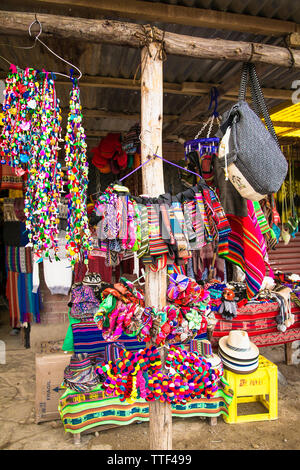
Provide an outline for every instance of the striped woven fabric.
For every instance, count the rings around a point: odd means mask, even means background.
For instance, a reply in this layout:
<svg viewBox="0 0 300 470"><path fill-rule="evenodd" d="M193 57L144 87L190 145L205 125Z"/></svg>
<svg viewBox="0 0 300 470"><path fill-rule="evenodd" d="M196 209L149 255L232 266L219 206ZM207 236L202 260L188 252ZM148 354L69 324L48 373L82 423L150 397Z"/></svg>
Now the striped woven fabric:
<svg viewBox="0 0 300 470"><path fill-rule="evenodd" d="M196 232L194 226L193 227L192 211L190 212L187 207L187 202L183 203L183 213L186 230L186 234L188 239L190 248L193 246L197 239Z"/></svg>
<svg viewBox="0 0 300 470"><path fill-rule="evenodd" d="M171 245L175 245L175 239L172 231L170 219L169 206L166 204L161 204L160 207L160 218L161 232L162 238L167 244Z"/></svg>
<svg viewBox="0 0 300 470"><path fill-rule="evenodd" d="M139 258L145 255L149 252L149 238L148 240L149 234L148 217L148 213L147 208L143 205L138 203L138 207L140 211L141 223L141 242L140 247L137 253L138 258Z"/></svg>
<svg viewBox="0 0 300 470"><path fill-rule="evenodd" d="M165 254L169 252L167 244L163 241L160 228L159 219L160 210L159 205L152 204L148 204L147 207L148 214L149 234L149 250L151 256L159 256Z"/></svg>
<svg viewBox="0 0 300 470"><path fill-rule="evenodd" d="M119 231L119 239L122 240L122 244L125 249L128 236L128 229L127 220L128 216L127 211L127 202L128 196L122 196L117 198L117 212Z"/></svg>
<svg viewBox="0 0 300 470"><path fill-rule="evenodd" d="M262 210L259 202L257 201L253 201L253 206L256 214L257 220L259 224L261 231L262 234L265 234L271 230L269 225Z"/></svg>
<svg viewBox="0 0 300 470"><path fill-rule="evenodd" d="M218 197L212 189L208 189L210 190L205 190L205 198L210 199L210 203L213 209L214 213L214 217L218 233L219 240L218 253L219 256L226 254L229 250L228 245L228 235L230 234L231 230L229 223L223 208L220 203Z"/></svg>
<svg viewBox="0 0 300 470"><path fill-rule="evenodd" d="M32 273L19 273L18 280L18 297L20 317L20 323L28 322L33 323L40 323L40 297L39 293L32 293L33 285Z"/></svg>
<svg viewBox="0 0 300 470"><path fill-rule="evenodd" d="M30 247L6 246L5 247L5 258L6 270L21 273L32 273L32 252Z"/></svg>
<svg viewBox="0 0 300 470"><path fill-rule="evenodd" d="M36 295L32 293L32 273L20 273L11 271L7 271L6 295L9 303L10 325L13 328L19 326L19 323L28 322L32 323L33 322L40 323L40 298L39 291Z"/></svg>
<svg viewBox="0 0 300 470"><path fill-rule="evenodd" d="M86 354L74 355L71 357L70 364L65 368L64 373L64 378L62 386L66 387L78 392L90 391L94 389L100 382L100 376L96 374L93 366L91 362L91 358Z"/></svg>
<svg viewBox="0 0 300 470"><path fill-rule="evenodd" d="M86 353L92 353L103 352L109 343L103 339L102 333L97 326L94 321L88 322L89 321L75 324L72 324L73 339L74 345L74 350L75 354ZM122 343L127 350L133 350L141 348L146 347L146 343L140 342L135 339L122 334L120 338L118 339L118 343Z"/></svg>
<svg viewBox="0 0 300 470"><path fill-rule="evenodd" d="M191 245L191 249L200 249L206 244L204 236L204 222L202 216L198 207L195 201L184 202L184 215L187 210L189 213L189 217L192 223L196 238L195 242Z"/></svg>
<svg viewBox="0 0 300 470"><path fill-rule="evenodd" d="M122 346L129 350L136 350L146 347L146 343L139 341L134 337L130 337L124 334L121 335L117 342L111 343L104 340L101 332L93 320L73 324L71 325L73 334L74 353L77 354L84 353L93 354L105 351L107 355L107 345L112 344L122 347ZM206 332L196 337L196 339L206 339Z"/></svg>
<svg viewBox="0 0 300 470"><path fill-rule="evenodd" d="M231 232L228 237L229 253L222 256L240 267L246 274L245 278L247 294L248 299L250 299L258 293L266 272L263 249L261 243L263 238L256 218L254 216L253 204L251 209L251 204L249 204L248 217L239 217L231 215L227 215L231 228ZM251 201L247 201L247 203L251 203Z"/></svg>
<svg viewBox="0 0 300 470"><path fill-rule="evenodd" d="M102 391L98 390L92 392L79 394L69 389L67 389L60 399L58 409L66 432L79 433L100 425L128 425L136 421L143 421L145 422L149 420L149 404L140 398L133 404L122 402L117 398L105 398ZM171 404L172 416L185 418L194 417L216 417L223 414L228 415L228 409L233 397L232 391L227 386L218 390L213 398L208 399L204 398L193 400L184 405L178 404Z"/></svg>
<svg viewBox="0 0 300 470"><path fill-rule="evenodd" d="M178 254L179 258L187 258L191 256L190 251L190 247L188 239L188 235L186 231L185 222L181 204L176 202L172 202L170 209L170 221L173 234L177 244Z"/></svg>
<svg viewBox="0 0 300 470"><path fill-rule="evenodd" d="M175 273L178 274L186 275L186 270L185 266L178 266L175 264L169 264L167 268L167 272L170 276L171 275Z"/></svg>
<svg viewBox="0 0 300 470"><path fill-rule="evenodd" d="M208 220L207 214L205 209L203 197L201 193L196 193L195 195L196 207L200 214L204 224L205 235L205 239L207 243L211 242L213 239L210 227Z"/></svg>
<svg viewBox="0 0 300 470"><path fill-rule="evenodd" d="M20 320L20 312L18 298L18 281L19 273L10 271L8 271L7 276L6 292L6 296L8 300L9 306L10 322L10 326L13 328L17 327Z"/></svg>

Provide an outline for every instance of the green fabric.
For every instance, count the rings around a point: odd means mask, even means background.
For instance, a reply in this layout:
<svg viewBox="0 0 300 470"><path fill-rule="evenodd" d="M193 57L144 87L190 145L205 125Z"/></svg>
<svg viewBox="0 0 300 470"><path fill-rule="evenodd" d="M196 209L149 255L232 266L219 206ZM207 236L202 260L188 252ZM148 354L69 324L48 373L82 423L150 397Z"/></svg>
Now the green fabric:
<svg viewBox="0 0 300 470"><path fill-rule="evenodd" d="M94 316L94 320L96 324L97 324L100 318L102 318L102 313L104 309L105 319L104 317L103 327L109 327L110 321L108 315L108 314L114 310L116 306L117 300L112 294L109 294L101 303L98 311Z"/></svg>
<svg viewBox="0 0 300 470"><path fill-rule="evenodd" d="M72 328L72 324L76 323L80 323L81 320L72 318L70 315L71 307L68 312L69 324L69 325L64 342L62 348L63 351L73 352L74 350L73 335Z"/></svg>
<svg viewBox="0 0 300 470"><path fill-rule="evenodd" d="M67 388L59 401L58 410L66 432L79 433L96 426L109 424L122 425L127 425L137 421L149 421L149 403L140 398L132 404L125 402L121 402L117 397L106 398L101 390L101 385L92 391L80 394ZM228 415L228 408L233 398L233 392L227 387L221 386L215 394L213 398L209 399L204 398L192 400L184 405L182 404L171 404L172 416L184 418L198 416L208 417L224 415ZM223 379L222 383L227 383Z"/></svg>

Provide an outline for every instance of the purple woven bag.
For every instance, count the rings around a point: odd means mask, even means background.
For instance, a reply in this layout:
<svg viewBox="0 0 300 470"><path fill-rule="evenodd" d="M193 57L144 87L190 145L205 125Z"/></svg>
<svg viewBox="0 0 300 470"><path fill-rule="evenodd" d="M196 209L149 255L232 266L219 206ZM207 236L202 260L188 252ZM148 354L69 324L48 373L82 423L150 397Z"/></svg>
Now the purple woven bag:
<svg viewBox="0 0 300 470"><path fill-rule="evenodd" d="M74 318L78 319L93 318L94 314L98 311L99 306L99 302L94 293L93 289L90 286L82 285L81 286L77 286L72 289L71 297L71 301L72 305L70 315Z"/></svg>

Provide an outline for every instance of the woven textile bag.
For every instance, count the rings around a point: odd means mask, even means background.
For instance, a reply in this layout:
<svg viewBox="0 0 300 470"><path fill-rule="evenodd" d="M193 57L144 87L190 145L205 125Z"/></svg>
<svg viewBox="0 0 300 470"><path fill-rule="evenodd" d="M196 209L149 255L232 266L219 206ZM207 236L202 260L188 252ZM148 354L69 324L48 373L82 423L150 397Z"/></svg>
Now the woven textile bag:
<svg viewBox="0 0 300 470"><path fill-rule="evenodd" d="M265 103L256 72L254 64L244 62L242 71L239 100L228 112L223 115L219 133L224 136L220 144L219 154L220 162L225 171L226 178L230 180L242 197L255 201L259 201L268 194L276 193L280 188L287 174L288 168L288 163L281 151L276 134ZM251 108L245 100L247 84L250 77L251 94L255 112ZM260 113L264 118L268 130L260 118Z"/></svg>
<svg viewBox="0 0 300 470"><path fill-rule="evenodd" d="M96 297L94 293L93 288L87 285L81 285L73 287L71 294L71 308L70 315L72 318L79 319L83 320L89 318L93 318L93 315L98 311L100 302Z"/></svg>

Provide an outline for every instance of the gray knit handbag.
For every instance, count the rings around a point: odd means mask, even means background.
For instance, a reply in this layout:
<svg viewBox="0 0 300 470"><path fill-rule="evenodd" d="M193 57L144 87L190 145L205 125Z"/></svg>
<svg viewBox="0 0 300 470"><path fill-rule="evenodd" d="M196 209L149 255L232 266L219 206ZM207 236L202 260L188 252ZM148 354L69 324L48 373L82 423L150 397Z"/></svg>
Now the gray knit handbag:
<svg viewBox="0 0 300 470"><path fill-rule="evenodd" d="M226 113L222 117L220 128L217 135L223 136L230 126L228 142L228 152L219 159L223 169L231 168L235 169L228 172L229 178L239 192L248 199L259 200L259 197L246 197L250 190L245 188L246 182L253 192L263 197L268 194L275 193L279 190L286 176L288 169L288 163L281 151L278 140L263 97L254 64L244 62L242 70L239 98L238 102ZM250 77L251 94L255 112L250 107L245 99L247 83ZM260 118L260 113L264 119L268 130ZM243 184L245 190L243 194Z"/></svg>

